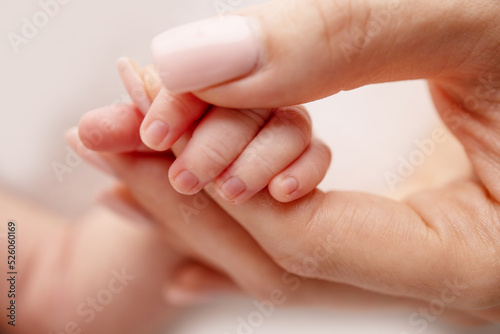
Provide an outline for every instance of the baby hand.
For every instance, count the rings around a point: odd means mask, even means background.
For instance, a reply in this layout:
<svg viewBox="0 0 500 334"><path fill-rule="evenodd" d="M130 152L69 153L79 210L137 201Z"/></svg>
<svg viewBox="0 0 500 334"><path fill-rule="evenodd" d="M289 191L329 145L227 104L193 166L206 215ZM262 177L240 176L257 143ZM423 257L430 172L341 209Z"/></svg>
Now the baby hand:
<svg viewBox="0 0 500 334"><path fill-rule="evenodd" d="M304 196L315 188L322 181L330 162L330 152L326 145L312 137L311 121L305 109L301 106L297 106L273 109L255 109L237 110L208 105L191 94L173 95L163 88L157 76L152 68L141 69L126 59L120 59L119 65L123 81L133 100L146 115L141 125L140 132L143 143L152 150L165 151L171 148L178 156L169 171L169 178L174 188L182 194L191 195L200 191L209 183L213 181L221 198L231 203L238 204L245 201L267 186L271 194L279 201L288 202ZM176 152L174 144L180 140L185 144L180 152Z"/></svg>

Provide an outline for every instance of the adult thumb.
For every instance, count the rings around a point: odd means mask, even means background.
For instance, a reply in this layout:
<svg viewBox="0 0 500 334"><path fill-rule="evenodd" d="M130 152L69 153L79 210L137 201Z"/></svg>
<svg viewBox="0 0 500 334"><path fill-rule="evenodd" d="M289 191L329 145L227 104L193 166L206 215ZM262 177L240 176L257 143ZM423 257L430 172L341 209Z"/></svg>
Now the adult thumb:
<svg viewBox="0 0 500 334"><path fill-rule="evenodd" d="M463 62L464 58L471 56L466 42L475 40L471 35L480 31L477 27L477 16L468 13L469 5L463 1L346 0L285 0L271 2L239 11L233 15L223 16L189 24L166 31L155 38L152 44L153 57L165 87L173 93L193 92L202 99L216 105L237 108L274 107L304 103L367 84L388 81L434 77ZM457 45L465 46L462 52Z"/></svg>

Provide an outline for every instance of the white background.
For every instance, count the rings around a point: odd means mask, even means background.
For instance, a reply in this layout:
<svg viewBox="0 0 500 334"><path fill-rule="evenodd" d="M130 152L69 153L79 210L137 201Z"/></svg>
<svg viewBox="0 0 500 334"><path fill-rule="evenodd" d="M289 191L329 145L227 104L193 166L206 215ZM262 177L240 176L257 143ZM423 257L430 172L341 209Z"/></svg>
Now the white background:
<svg viewBox="0 0 500 334"><path fill-rule="evenodd" d="M140 0L133 1L113 0L100 1L84 0L71 0L25 45L21 45L19 53L15 53L7 38L9 32L20 34L23 17L30 18L41 9L36 0L0 0L0 32L2 39L0 46L0 90L2 106L0 126L0 185L70 217L78 217L92 204L92 195L110 181L82 163L60 183L51 167L54 162L63 162L67 153L63 137L64 130L76 124L83 113L91 109L112 103L121 97L124 92L115 69L115 60L124 54L136 59L143 65L150 63L149 44L153 36L172 26L217 14L212 0ZM350 189L384 193L389 190L384 178L384 172L394 170L398 162L397 157L414 149L414 141L426 138L437 120L424 82L407 82L366 87L352 92L347 92L309 105L317 134L328 142L335 155L334 164L322 185L323 189ZM254 333L381 333L385 334L418 333L408 322L411 311L391 312L354 313L322 310L281 310L270 317ZM170 333L236 333L236 317L245 317L254 310L249 300L236 301L222 301L214 306L199 308L179 320ZM430 322L424 333L498 333L498 328L490 331L468 330L460 331L437 322ZM250 6L260 1L242 0L239 7Z"/></svg>

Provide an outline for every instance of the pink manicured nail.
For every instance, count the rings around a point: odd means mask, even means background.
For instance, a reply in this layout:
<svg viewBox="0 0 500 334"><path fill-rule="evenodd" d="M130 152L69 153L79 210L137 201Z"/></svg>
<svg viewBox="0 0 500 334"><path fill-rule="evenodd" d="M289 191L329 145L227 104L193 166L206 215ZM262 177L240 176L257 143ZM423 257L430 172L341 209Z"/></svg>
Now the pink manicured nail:
<svg viewBox="0 0 500 334"><path fill-rule="evenodd" d="M169 131L169 126L164 122L160 120L155 120L146 127L141 133L141 139L149 148L160 151L163 150L162 143L164 142Z"/></svg>
<svg viewBox="0 0 500 334"><path fill-rule="evenodd" d="M131 98L144 115L145 115L151 106L151 102L145 88L144 83L137 71L136 65L129 59L124 57L117 60L117 67L123 83L125 87Z"/></svg>
<svg viewBox="0 0 500 334"><path fill-rule="evenodd" d="M86 161L98 169L107 174L111 176L117 177L115 170L110 166L106 160L101 157L98 153L87 149L81 141L78 134L78 130L76 127L68 130L65 135L66 141L71 148Z"/></svg>
<svg viewBox="0 0 500 334"><path fill-rule="evenodd" d="M196 188L199 184L199 180L194 174L187 170L183 170L176 176L171 180L172 184L177 191L181 193L186 195L190 195L198 191Z"/></svg>
<svg viewBox="0 0 500 334"><path fill-rule="evenodd" d="M173 28L157 36L152 43L152 50L154 62L157 67L164 86L173 93L184 93L199 90L210 86L228 81L247 74L255 68L258 62L260 53L260 46L250 20L241 16L225 16L221 18L214 18Z"/></svg>
<svg viewBox="0 0 500 334"><path fill-rule="evenodd" d="M245 184L242 183L238 178L234 177L230 177L229 179L224 182L221 186L218 191L220 196L225 200L229 202L232 202L240 195L245 192L246 188Z"/></svg>

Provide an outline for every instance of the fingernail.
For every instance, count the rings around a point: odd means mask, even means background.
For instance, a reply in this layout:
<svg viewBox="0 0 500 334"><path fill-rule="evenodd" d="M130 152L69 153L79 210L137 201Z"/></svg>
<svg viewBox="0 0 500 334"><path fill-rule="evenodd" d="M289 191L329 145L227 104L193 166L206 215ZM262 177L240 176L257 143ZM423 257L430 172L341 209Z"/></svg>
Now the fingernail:
<svg viewBox="0 0 500 334"><path fill-rule="evenodd" d="M112 176L117 177L115 170L111 167L112 166L96 152L89 150L85 146L81 141L78 134L78 129L75 127L68 130L65 135L66 141L71 148L81 157L87 162L106 174Z"/></svg>
<svg viewBox="0 0 500 334"><path fill-rule="evenodd" d="M158 35L152 42L152 50L154 62L157 67L164 86L172 93L184 93L198 90L242 76L247 74L255 68L259 59L260 49L254 29L250 20L244 17L235 15L209 19L177 27Z"/></svg>
<svg viewBox="0 0 500 334"><path fill-rule="evenodd" d="M225 200L229 202L232 202L240 195L245 192L246 188L245 184L241 182L238 178L234 177L231 177L222 184L218 191L220 196Z"/></svg>
<svg viewBox="0 0 500 334"><path fill-rule="evenodd" d="M293 177L288 177L281 182L281 186L287 195L291 195L298 190L299 184L298 186L298 181Z"/></svg>
<svg viewBox="0 0 500 334"><path fill-rule="evenodd" d="M199 184L199 180L194 174L187 170L183 170L173 178L171 182L173 187L179 192L186 195L190 195L197 192L197 187Z"/></svg>
<svg viewBox="0 0 500 334"><path fill-rule="evenodd" d="M163 148L162 145L166 138L168 134L169 130L169 126L164 122L160 120L155 120L147 126L145 130L141 131L141 138L144 143L150 148L159 151L169 149L167 148Z"/></svg>
<svg viewBox="0 0 500 334"><path fill-rule="evenodd" d="M139 209L132 206L116 196L107 192L104 192L98 195L97 201L119 215L133 222L134 222L146 225L154 225L151 219L144 213L139 210Z"/></svg>
<svg viewBox="0 0 500 334"><path fill-rule="evenodd" d="M133 61L126 57L122 57L117 60L117 66L123 83L125 87L131 98L144 115L146 114L149 109L151 105L151 101L146 90L145 85L142 79L139 74L139 69L137 65Z"/></svg>

